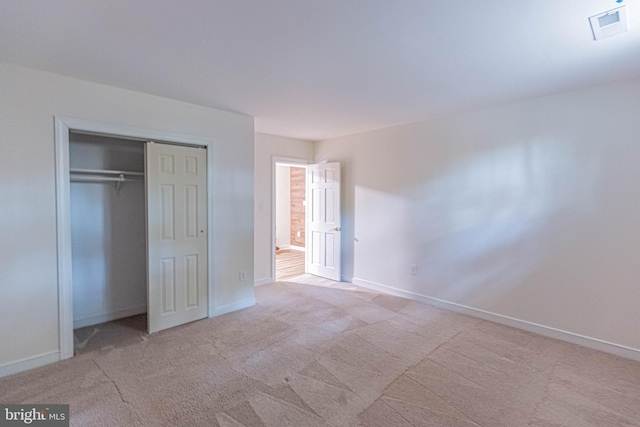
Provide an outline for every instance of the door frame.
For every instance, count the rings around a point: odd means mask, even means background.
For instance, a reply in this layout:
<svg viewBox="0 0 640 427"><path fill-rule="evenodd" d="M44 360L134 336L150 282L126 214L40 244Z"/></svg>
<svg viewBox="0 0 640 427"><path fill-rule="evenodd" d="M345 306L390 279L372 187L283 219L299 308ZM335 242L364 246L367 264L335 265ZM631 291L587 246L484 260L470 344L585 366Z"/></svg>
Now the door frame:
<svg viewBox="0 0 640 427"><path fill-rule="evenodd" d="M73 324L73 298L70 203L69 140L69 131L76 131L139 141L149 141L164 142L181 145L203 146L207 147L207 210L208 234L207 238L208 250L208 316L213 317L215 286L211 279L213 275L213 264L212 259L214 243L214 228L211 220L213 209L213 159L213 139L196 136L177 134L157 130L133 127L97 121L59 116L54 116L56 214L57 266L59 330L60 361L74 356Z"/></svg>
<svg viewBox="0 0 640 427"><path fill-rule="evenodd" d="M271 179L271 224L270 233L271 247L270 251L271 255L271 282L276 282L276 252L275 250L276 244L276 165L280 165L306 168L310 164L308 160L303 158L276 156L272 156ZM305 237L307 234L307 222L305 217ZM307 270L307 260L305 255L305 273ZM305 186L305 201L307 190ZM305 248L306 246L306 236L305 238Z"/></svg>

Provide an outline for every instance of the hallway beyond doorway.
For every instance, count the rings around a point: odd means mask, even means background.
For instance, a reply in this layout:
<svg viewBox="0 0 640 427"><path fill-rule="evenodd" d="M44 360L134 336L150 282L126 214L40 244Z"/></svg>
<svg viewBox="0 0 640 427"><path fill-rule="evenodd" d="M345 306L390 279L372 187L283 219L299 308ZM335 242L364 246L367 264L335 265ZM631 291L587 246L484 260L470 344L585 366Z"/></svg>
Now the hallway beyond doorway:
<svg viewBox="0 0 640 427"><path fill-rule="evenodd" d="M300 276L305 274L305 252L300 250L286 249L276 250L276 281L279 281Z"/></svg>

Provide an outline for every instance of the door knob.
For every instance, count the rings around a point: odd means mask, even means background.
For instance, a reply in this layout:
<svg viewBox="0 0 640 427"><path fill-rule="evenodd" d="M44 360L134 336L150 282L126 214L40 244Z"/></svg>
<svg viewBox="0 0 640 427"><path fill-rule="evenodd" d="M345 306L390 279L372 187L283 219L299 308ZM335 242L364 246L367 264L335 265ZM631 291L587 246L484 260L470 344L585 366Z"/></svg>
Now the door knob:
<svg viewBox="0 0 640 427"><path fill-rule="evenodd" d="M333 231L340 231L341 229L341 227L335 226L333 229Z"/></svg>

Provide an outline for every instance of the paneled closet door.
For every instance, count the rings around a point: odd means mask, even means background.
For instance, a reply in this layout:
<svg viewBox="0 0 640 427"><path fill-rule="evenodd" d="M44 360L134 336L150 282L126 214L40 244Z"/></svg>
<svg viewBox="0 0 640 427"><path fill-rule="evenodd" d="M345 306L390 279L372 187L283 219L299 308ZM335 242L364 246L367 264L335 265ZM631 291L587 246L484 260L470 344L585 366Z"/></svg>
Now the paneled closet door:
<svg viewBox="0 0 640 427"><path fill-rule="evenodd" d="M146 146L146 169L148 267L148 328L151 333L207 317L208 313L208 288L207 265L208 260L207 239L207 190L206 149L149 142Z"/></svg>

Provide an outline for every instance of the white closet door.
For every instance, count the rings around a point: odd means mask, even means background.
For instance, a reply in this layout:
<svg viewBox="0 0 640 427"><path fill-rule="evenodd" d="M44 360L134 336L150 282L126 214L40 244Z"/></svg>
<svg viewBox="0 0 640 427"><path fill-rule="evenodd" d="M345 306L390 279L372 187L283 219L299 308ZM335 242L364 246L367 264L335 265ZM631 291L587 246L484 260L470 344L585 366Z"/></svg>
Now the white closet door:
<svg viewBox="0 0 640 427"><path fill-rule="evenodd" d="M147 220L148 258L148 326L151 333L207 317L208 311L207 300L208 281L207 272L208 253L207 246L207 188L206 149L155 143L146 143Z"/></svg>
<svg viewBox="0 0 640 427"><path fill-rule="evenodd" d="M340 194L340 162L311 165L307 166L307 207L308 239L306 243L307 263L307 273L320 276L337 281L341 281L341 237Z"/></svg>

